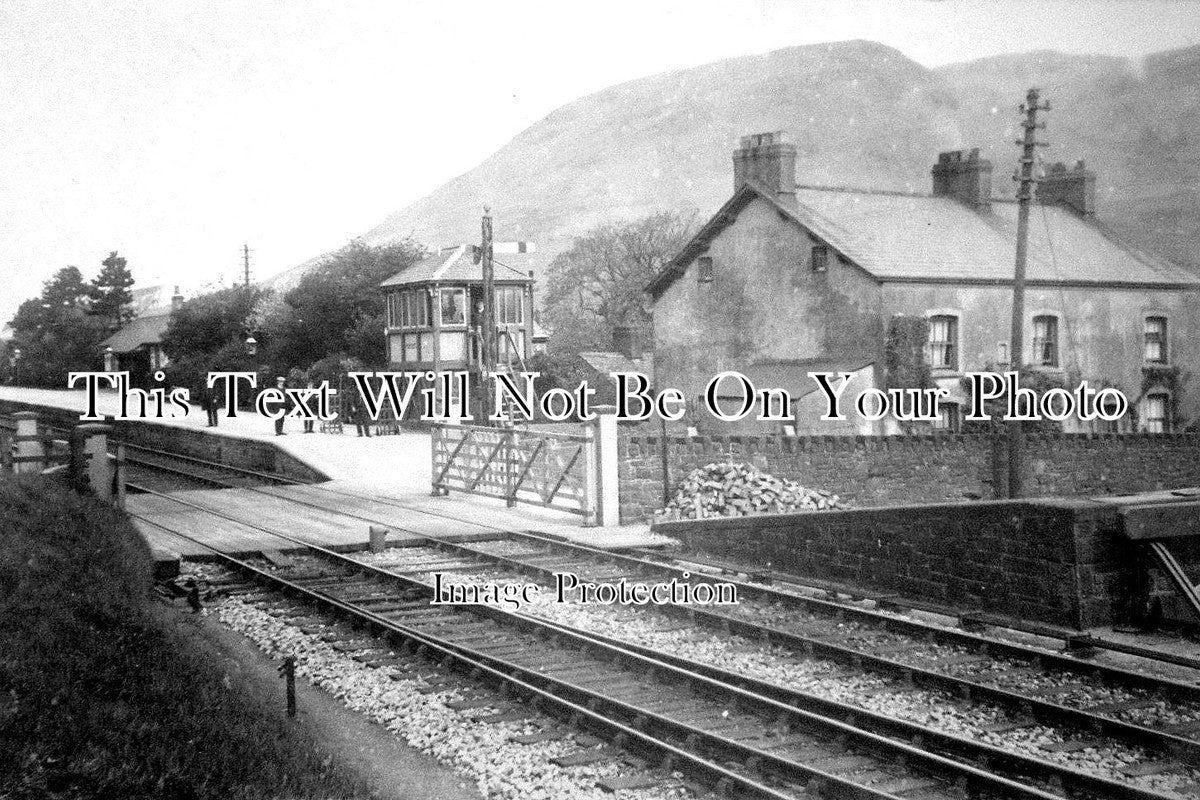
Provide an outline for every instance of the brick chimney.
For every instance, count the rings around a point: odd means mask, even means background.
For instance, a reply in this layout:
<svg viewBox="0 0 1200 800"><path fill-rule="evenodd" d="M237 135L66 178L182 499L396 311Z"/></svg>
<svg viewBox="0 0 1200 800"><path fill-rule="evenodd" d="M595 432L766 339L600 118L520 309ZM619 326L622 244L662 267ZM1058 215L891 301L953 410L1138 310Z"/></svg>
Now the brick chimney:
<svg viewBox="0 0 1200 800"><path fill-rule="evenodd" d="M1070 170L1061 162L1051 165L1046 174L1039 183L1037 191L1037 198L1040 203L1048 205L1060 204L1068 206L1081 216L1090 217L1095 215L1096 202L1095 173L1087 168L1084 161L1080 160L1076 164L1074 169Z"/></svg>
<svg viewBox="0 0 1200 800"><path fill-rule="evenodd" d="M740 147L733 152L734 174L734 191L750 180L775 194L776 200L789 207L797 206L795 190L795 166L797 151L795 146L787 142L783 132L770 132L740 137Z"/></svg>
<svg viewBox="0 0 1200 800"><path fill-rule="evenodd" d="M980 152L979 148L974 148L969 151L950 151L942 152L932 170L933 182L933 196L938 197L950 197L978 211L990 211L992 168L991 162L979 157Z"/></svg>
<svg viewBox="0 0 1200 800"><path fill-rule="evenodd" d="M171 304L172 312L177 311L182 308L184 302L184 298L181 293L179 286L175 286L173 295L171 298Z"/></svg>
<svg viewBox="0 0 1200 800"><path fill-rule="evenodd" d="M632 360L640 360L643 355L641 343L641 338L637 329L630 326L614 326L612 333L613 343L613 350Z"/></svg>

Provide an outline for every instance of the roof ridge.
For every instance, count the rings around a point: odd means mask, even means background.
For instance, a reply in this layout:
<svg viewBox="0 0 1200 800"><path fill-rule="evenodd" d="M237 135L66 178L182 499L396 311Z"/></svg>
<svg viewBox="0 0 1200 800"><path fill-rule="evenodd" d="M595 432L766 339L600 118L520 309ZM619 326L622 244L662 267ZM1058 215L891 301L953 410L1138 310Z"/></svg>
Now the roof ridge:
<svg viewBox="0 0 1200 800"><path fill-rule="evenodd" d="M893 190L846 186L832 186L812 184L799 184L794 188L801 190L829 191L834 192L895 196L919 198L936 199L934 195L915 191Z"/></svg>
<svg viewBox="0 0 1200 800"><path fill-rule="evenodd" d="M460 258L465 251L466 245L460 244L450 254L438 269L433 272L432 279L437 280L443 276L446 270Z"/></svg>

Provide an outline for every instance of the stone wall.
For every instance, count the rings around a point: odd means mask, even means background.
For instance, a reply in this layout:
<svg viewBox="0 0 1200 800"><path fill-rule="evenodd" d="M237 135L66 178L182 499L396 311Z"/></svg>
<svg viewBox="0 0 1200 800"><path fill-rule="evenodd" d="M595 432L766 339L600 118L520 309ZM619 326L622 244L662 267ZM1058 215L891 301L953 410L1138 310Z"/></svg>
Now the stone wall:
<svg viewBox="0 0 1200 800"><path fill-rule="evenodd" d="M1037 500L915 505L858 510L659 523L654 530L682 540L689 549L803 575L811 575L962 609L988 611L1082 629L1129 618L1137 606L1137 552L1121 535L1118 514L1113 506L1081 500Z"/></svg>
<svg viewBox="0 0 1200 800"><path fill-rule="evenodd" d="M622 522L648 519L664 502L664 450L667 488L673 488L688 471L711 462L741 461L809 487L833 491L855 507L872 507L894 504L993 499L1007 494L1005 441L983 434L877 437L803 437L757 436L698 437L648 435L643 428L623 428L619 443ZM1200 434L1126 435L1059 434L1030 436L1027 446L1025 492L1030 497L1062 497L1119 494L1200 485Z"/></svg>
<svg viewBox="0 0 1200 800"><path fill-rule="evenodd" d="M222 464L290 477L301 481L314 482L329 480L327 476L278 447L273 441L245 438L232 435L157 423L146 420L117 420L106 419L105 423L112 426L114 439L132 444L204 459ZM32 411L39 414L39 423L60 428L69 428L80 424L79 413L69 410L14 401L0 400L0 415L9 416L18 411Z"/></svg>

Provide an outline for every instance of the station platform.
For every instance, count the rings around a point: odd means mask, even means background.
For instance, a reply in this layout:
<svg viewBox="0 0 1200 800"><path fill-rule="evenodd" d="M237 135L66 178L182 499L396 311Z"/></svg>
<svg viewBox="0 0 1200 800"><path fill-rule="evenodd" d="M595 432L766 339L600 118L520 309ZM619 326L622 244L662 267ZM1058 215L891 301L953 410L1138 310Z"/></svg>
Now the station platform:
<svg viewBox="0 0 1200 800"><path fill-rule="evenodd" d="M306 435L299 420L285 420L284 436L274 435L274 422L251 411L239 411L232 420L222 415L216 428L207 428L205 411L193 405L188 416L159 420L145 420L143 424L175 426L204 431L211 435L272 441L287 453L336 480L351 480L367 485L385 485L389 488L413 491L428 491L430 475L430 443L428 434L420 431L403 431L396 435L357 437L353 425L346 426L341 435L316 432ZM83 391L55 390L0 386L0 399L55 407L84 413L87 408L87 397ZM102 392L98 397L98 413L112 416L120 412L120 400L113 392Z"/></svg>
<svg viewBox="0 0 1200 800"><path fill-rule="evenodd" d="M507 531L531 531L572 542L605 549L672 545L674 540L651 532L646 524L606 528L584 528L578 515L522 503L508 508L503 500L460 494L430 497L431 449L429 433L411 430L385 436L358 437L350 425L340 434L315 432L306 435L299 420L286 420L284 436L274 436L274 422L251 412L239 412L233 420L222 416L217 428L207 428L205 412L194 406L186 417L144 421L146 425L178 426L202 431L207 435L271 441L293 457L329 476L332 481L308 486L268 487L177 492L180 499L244 520L261 520L261 527L293 532L325 547L364 548L368 540L367 521L355 521L354 516L376 518L393 530L396 539L404 529L435 535L457 535L451 531L489 533L487 539ZM249 552L267 547L280 550L279 538L154 495L129 495L127 505L130 512L200 538L226 552ZM83 392L0 386L0 399L85 412L87 399ZM139 526L153 546L195 556L208 551L142 521ZM98 412L112 416L119 412L119 399L109 391L98 396ZM352 517L334 515L304 506L304 502L325 507L340 507ZM276 501L264 492L276 493Z"/></svg>

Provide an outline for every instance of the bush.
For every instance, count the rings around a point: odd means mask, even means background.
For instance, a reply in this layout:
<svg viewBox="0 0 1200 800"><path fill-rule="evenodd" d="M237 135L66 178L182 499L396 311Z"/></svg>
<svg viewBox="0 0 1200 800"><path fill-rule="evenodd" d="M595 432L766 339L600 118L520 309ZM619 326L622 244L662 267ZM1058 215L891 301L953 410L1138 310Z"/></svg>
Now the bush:
<svg viewBox="0 0 1200 800"><path fill-rule="evenodd" d="M229 682L205 641L182 634L173 613L150 603L151 561L145 544L121 512L43 479L0 480L0 798L164 797L181 798L245 798L365 795L352 779L335 768L306 730L290 725L278 709L278 696L264 697L259 688Z"/></svg>

